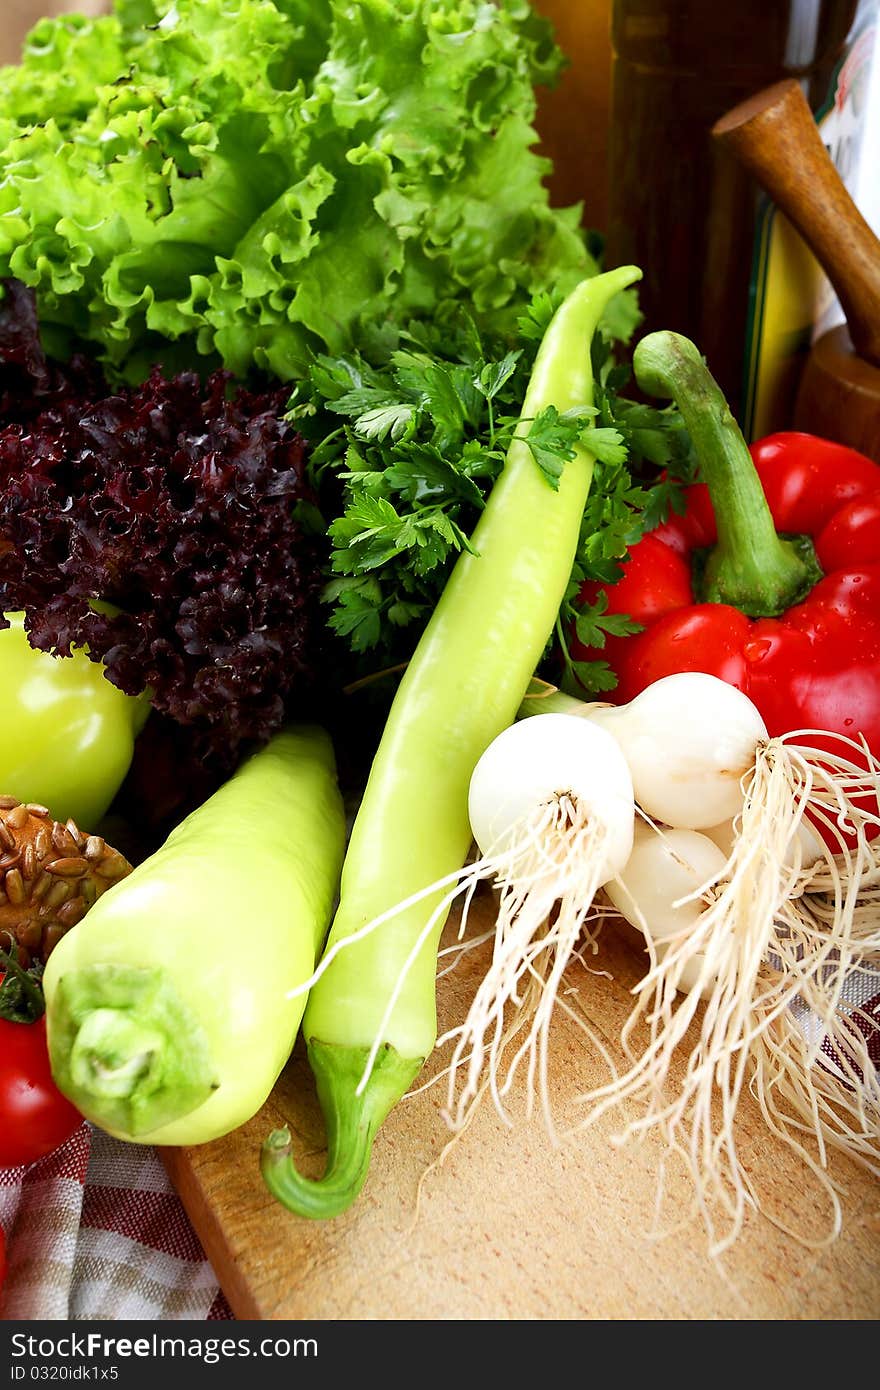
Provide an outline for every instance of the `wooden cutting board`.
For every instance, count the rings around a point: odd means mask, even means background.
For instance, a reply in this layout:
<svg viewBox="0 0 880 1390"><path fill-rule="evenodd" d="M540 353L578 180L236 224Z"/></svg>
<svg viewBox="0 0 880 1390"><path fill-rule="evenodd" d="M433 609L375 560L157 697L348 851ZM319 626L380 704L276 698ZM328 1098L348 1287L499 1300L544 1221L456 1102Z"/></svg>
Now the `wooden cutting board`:
<svg viewBox="0 0 880 1390"><path fill-rule="evenodd" d="M751 1100L741 1105L740 1149L767 1215L750 1211L741 1238L719 1267L709 1260L703 1226L686 1222L689 1189L681 1174L668 1172L662 1234L654 1207L662 1148L652 1140L615 1148L610 1121L554 1147L539 1113L529 1121L514 1098L515 1124L508 1128L487 1104L441 1163L450 1135L442 1118L444 1082L404 1098L379 1134L366 1187L351 1210L330 1222L313 1222L288 1213L264 1188L258 1168L259 1145L273 1127L289 1125L303 1170L317 1176L322 1168L323 1130L307 1065L298 1048L269 1101L252 1121L222 1140L194 1148L165 1150L165 1162L237 1318L265 1320L872 1320L880 1316L880 1182L845 1159L831 1164L843 1192L844 1228L828 1248L808 1249L781 1233L774 1220L818 1238L828 1225L830 1206L808 1174L770 1134ZM612 1044L632 1002L627 992L637 977L638 957L613 931L605 929L597 957L570 969L566 988L576 989L594 1027ZM596 1054L576 1025L557 1009L551 1076L560 1130L576 1123L578 1092L604 1075ZM439 981L440 1031L462 1019L481 961L474 953ZM441 1074L446 1057L440 1052L419 1079Z"/></svg>

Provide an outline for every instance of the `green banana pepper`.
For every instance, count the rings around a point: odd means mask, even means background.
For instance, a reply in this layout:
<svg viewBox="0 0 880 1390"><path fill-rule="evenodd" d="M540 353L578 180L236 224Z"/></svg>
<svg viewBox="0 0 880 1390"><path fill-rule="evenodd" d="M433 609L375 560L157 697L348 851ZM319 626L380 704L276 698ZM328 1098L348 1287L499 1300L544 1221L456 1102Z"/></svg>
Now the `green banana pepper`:
<svg viewBox="0 0 880 1390"><path fill-rule="evenodd" d="M88 1119L123 1140L162 1145L207 1143L246 1122L262 1106L291 1052L306 1005L305 986L331 920L345 845L346 825L332 742L324 729L306 725L286 728L247 760L227 783L176 827L161 847L100 898L85 917L53 950L43 975L49 1054L55 1083Z"/></svg>
<svg viewBox="0 0 880 1390"><path fill-rule="evenodd" d="M95 827L107 811L130 767L136 739L150 713L149 693L136 697L125 695L105 678L103 667L79 648L69 657L56 657L34 649L28 642L22 614L9 614L10 627L0 631L0 793L14 796L24 802L44 804L58 820L72 819L83 828Z"/></svg>
<svg viewBox="0 0 880 1390"><path fill-rule="evenodd" d="M311 988L302 1027L327 1129L328 1161L321 1178L304 1177L294 1165L289 1131L275 1130L264 1143L260 1165L268 1188L287 1208L310 1218L336 1217L350 1206L366 1181L373 1141L382 1124L418 1074L436 1039L436 951L449 906L442 887L396 911L390 910L453 875L465 862L472 837L468 813L468 786L476 761L495 736L513 721L551 633L570 575L594 468L588 439L576 447L555 489L541 474L524 440L514 436L503 470L475 529L472 548L461 553L403 676L387 719L351 835L343 869L340 900L327 945L348 942ZM625 266L581 282L564 300L544 335L521 411L526 422L550 404L560 412L592 404L593 383L590 346L602 314L613 295L642 278L638 267ZM388 913L380 929L357 939L358 931Z"/></svg>

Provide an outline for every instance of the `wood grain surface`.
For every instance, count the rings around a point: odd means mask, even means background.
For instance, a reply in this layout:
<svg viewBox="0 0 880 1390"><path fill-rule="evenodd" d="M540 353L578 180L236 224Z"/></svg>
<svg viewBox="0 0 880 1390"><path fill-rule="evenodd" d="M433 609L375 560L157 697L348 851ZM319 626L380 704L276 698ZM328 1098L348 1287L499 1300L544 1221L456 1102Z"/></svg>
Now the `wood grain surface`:
<svg viewBox="0 0 880 1390"><path fill-rule="evenodd" d="M668 1171L662 1219L654 1212L663 1148L654 1140L614 1147L611 1121L553 1145L540 1115L527 1119L516 1096L510 1128L486 1105L450 1151L444 1119L445 1085L440 1083L410 1095L393 1111L376 1142L371 1170L358 1203L336 1220L315 1223L286 1212L264 1188L258 1169L259 1144L273 1127L288 1124L303 1171L321 1173L323 1132L307 1065L298 1049L268 1103L251 1122L222 1140L196 1148L165 1150L165 1162L238 1318L265 1320L872 1320L880 1316L880 1183L847 1160L832 1161L831 1171L843 1193L844 1231L828 1248L807 1249L778 1230L776 1220L814 1238L827 1228L830 1206L814 1181L769 1132L751 1099L741 1104L739 1148L765 1212L749 1211L741 1238L719 1267L708 1258L703 1225L688 1219L689 1188L681 1173ZM607 928L588 969L576 962L566 980L594 1026L612 1044L629 1009L639 961L629 945ZM573 1021L557 1010L551 1076L560 1129L577 1123L577 1092L605 1076L596 1052ZM440 1032L463 1018L481 961L475 952L439 981ZM442 1050L430 1060L420 1081L440 1074L447 1059Z"/></svg>

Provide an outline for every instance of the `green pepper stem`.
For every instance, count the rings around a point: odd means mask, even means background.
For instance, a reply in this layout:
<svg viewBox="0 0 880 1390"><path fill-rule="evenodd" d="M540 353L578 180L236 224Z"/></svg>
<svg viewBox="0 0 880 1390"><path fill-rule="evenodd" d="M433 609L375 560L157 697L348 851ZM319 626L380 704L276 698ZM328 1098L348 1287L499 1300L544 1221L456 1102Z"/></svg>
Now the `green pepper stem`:
<svg viewBox="0 0 880 1390"><path fill-rule="evenodd" d="M722 393L694 344L688 338L668 330L648 334L636 347L632 362L639 387L651 396L673 399L681 412L699 462L701 479L707 484L717 524L717 543L706 560L700 595L705 601L730 604L752 617L777 616L805 596L816 578L790 541L779 538L748 447Z"/></svg>
<svg viewBox="0 0 880 1390"><path fill-rule="evenodd" d="M406 1091L424 1063L424 1058L404 1058L387 1044L378 1055L362 1090L360 1085L368 1064L371 1049L323 1043L314 1039L308 1045L308 1057L314 1075L326 1129L328 1152L325 1171L321 1179L309 1179L299 1173L290 1154L290 1136L286 1129L274 1131L264 1142L261 1155L261 1170L267 1187L282 1204L298 1215L320 1220L338 1216L352 1204L363 1186L368 1172L373 1142L390 1109Z"/></svg>

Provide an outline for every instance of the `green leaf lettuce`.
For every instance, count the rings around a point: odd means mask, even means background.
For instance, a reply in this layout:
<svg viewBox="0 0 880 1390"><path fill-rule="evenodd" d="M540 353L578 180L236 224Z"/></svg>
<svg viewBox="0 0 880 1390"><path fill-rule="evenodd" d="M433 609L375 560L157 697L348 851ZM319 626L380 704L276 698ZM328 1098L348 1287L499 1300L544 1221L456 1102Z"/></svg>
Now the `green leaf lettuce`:
<svg viewBox="0 0 880 1390"><path fill-rule="evenodd" d="M595 269L582 234L579 208L552 209L543 180L549 164L535 152L535 83L554 80L560 61L548 27L523 0L141 0L121 0L112 18L44 20L30 36L19 65L0 70L0 278L15 276L36 289L41 322L50 344L83 339L117 375L138 379L155 359L173 366L175 343L183 360L198 353L244 377L255 367L288 381L303 376L313 353L360 351L373 358L396 348L402 326L419 317L441 322L465 303L482 328L510 332L535 292L562 292Z"/></svg>

